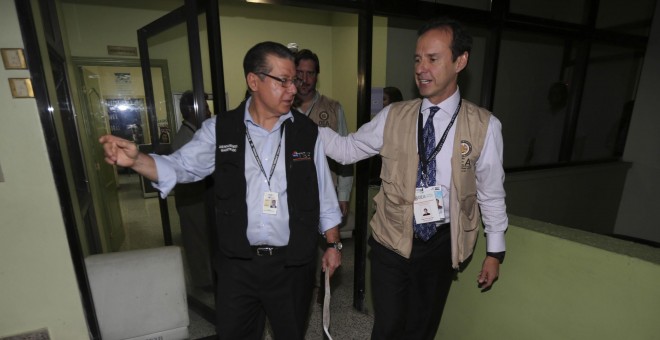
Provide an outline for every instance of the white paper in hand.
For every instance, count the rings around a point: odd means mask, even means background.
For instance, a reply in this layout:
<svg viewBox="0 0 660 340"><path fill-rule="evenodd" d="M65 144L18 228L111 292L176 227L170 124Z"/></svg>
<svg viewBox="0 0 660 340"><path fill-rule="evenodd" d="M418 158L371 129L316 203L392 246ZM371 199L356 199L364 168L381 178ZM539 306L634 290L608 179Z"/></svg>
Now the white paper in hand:
<svg viewBox="0 0 660 340"><path fill-rule="evenodd" d="M330 318L330 300L331 296L330 283L329 271L327 269L325 272L325 293L323 307L323 329L329 340L333 340L329 332Z"/></svg>

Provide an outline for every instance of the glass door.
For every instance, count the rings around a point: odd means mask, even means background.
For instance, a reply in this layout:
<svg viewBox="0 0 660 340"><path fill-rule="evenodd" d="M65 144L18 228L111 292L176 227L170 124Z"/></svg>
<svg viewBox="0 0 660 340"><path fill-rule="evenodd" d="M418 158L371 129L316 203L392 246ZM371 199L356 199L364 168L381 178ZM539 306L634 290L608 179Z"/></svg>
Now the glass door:
<svg viewBox="0 0 660 340"><path fill-rule="evenodd" d="M222 62L220 54L220 37L217 0L207 1L187 0L184 5L157 19L138 30L138 43L143 76L150 138L140 145L141 151L167 155L182 143L180 129L198 128L207 117L207 102L211 112L218 112L225 109L224 94L224 88L222 84ZM213 229L212 204L212 184L210 178L196 183L177 186L167 199L158 198L165 244L181 246L183 253L189 306L207 320L213 322L215 317L214 304L214 280L211 262L214 237L211 233ZM157 81L158 76L152 73L154 60L163 60L168 66L170 77L168 86L171 90L170 97L158 98L159 86ZM167 110L166 118L158 112L163 109ZM181 123L187 119L187 127Z"/></svg>

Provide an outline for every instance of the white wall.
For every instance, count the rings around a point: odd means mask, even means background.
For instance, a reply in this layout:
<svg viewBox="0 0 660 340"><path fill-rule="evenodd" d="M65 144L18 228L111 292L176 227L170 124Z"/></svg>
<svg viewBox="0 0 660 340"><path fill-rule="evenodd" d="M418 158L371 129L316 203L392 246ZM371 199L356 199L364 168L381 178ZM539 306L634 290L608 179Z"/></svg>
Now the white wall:
<svg viewBox="0 0 660 340"><path fill-rule="evenodd" d="M13 99L7 81L11 77L29 77L29 70L6 70L0 67L0 163L5 181L0 184L0 337L7 336L48 327L51 339L89 339L78 288L67 241L61 212L41 124L34 99ZM0 1L0 47L5 48L24 48L13 0Z"/></svg>
<svg viewBox="0 0 660 340"><path fill-rule="evenodd" d="M628 174L621 201L615 229L616 233L649 240L660 243L660 222L655 213L660 205L660 138L658 131L660 131L660 96L658 92L660 85L660 3L655 8L654 20L651 31L633 114L623 160L634 163Z"/></svg>

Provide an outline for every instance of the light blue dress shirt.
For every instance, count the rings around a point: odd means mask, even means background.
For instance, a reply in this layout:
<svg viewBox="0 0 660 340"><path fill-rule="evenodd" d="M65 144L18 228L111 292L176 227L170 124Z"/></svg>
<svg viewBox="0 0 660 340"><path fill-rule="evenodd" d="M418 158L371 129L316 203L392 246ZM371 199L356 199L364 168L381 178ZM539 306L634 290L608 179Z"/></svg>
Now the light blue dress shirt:
<svg viewBox="0 0 660 340"><path fill-rule="evenodd" d="M281 149L269 187L268 180L261 170L246 138L245 145L245 173L247 185L246 200L248 208L248 219L247 236L251 245L261 245L284 246L289 242L289 216L287 196L287 182L285 168L285 136L281 136L281 128L287 119L294 119L290 112L281 116L271 131L268 131L254 122L248 111L250 100L245 105L244 120L265 172L269 175L278 146L281 142ZM150 155L155 159L158 175L158 182L152 185L161 192L161 197L165 198L177 182L182 183L197 181L213 173L215 168L216 128L216 117L205 120L202 126L195 134L192 140L176 152L168 156ZM317 137L314 153L314 158L319 186L320 218L319 232L323 233L341 222L341 215L334 186L321 140ZM264 193L269 191L278 193L277 215L263 213Z"/></svg>

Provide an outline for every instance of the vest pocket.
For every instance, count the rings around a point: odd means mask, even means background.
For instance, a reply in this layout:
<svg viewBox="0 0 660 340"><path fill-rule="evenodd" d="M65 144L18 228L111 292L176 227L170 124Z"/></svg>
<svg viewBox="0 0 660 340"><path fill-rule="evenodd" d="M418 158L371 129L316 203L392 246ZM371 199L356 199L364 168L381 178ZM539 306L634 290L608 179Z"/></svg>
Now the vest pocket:
<svg viewBox="0 0 660 340"><path fill-rule="evenodd" d="M474 223L474 228L469 227L473 224L469 222L475 218L477 209L476 205L477 203L477 194L476 193L472 194L469 194L461 198L459 203L461 210L461 221L466 223L461 223L463 230L468 231L476 229L479 223Z"/></svg>
<svg viewBox="0 0 660 340"><path fill-rule="evenodd" d="M381 169L380 176L382 180L390 183L394 182L397 176L396 169L398 169L398 161L395 157L396 153L391 151L390 153L389 148L383 148L380 153L381 157L381 162L382 164Z"/></svg>
<svg viewBox="0 0 660 340"><path fill-rule="evenodd" d="M402 224L403 220L404 210L405 210L403 200L399 196L393 195L389 195L385 189L385 183L383 183L383 189L376 195L375 200L376 204L384 206L382 210L386 219L393 222L394 224L398 225Z"/></svg>

